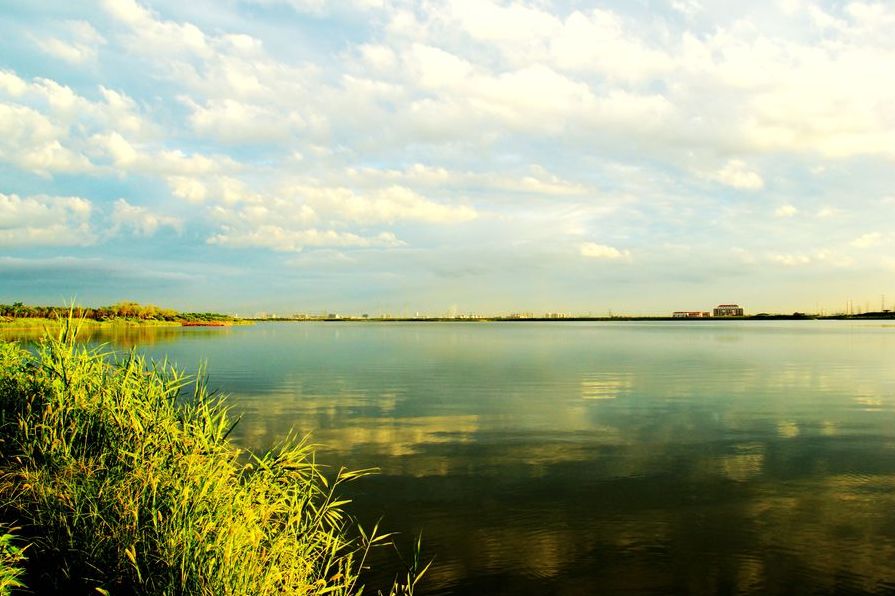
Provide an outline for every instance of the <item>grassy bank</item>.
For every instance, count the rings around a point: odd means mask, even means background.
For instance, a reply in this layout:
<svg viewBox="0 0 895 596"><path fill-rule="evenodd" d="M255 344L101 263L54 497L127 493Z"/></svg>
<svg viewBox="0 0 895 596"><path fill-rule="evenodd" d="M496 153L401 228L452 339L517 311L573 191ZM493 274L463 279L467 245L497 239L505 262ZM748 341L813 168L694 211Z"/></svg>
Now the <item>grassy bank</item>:
<svg viewBox="0 0 895 596"><path fill-rule="evenodd" d="M342 470L329 480L315 462L312 447L291 439L264 454L243 453L227 440L233 424L220 400L207 392L201 380L191 379L164 363L149 363L134 355L113 363L109 355L77 344L71 330L65 327L56 338L47 337L34 354L9 343L0 343L0 521L18 527L22 542L28 544L26 562L15 557L19 551L4 549L0 565L4 579L24 562L24 582L32 593L186 595L357 594L366 549L385 541L385 537L364 535L352 523L336 495L340 484L365 474ZM395 586L393 593L412 593L412 577L405 586Z"/></svg>
<svg viewBox="0 0 895 596"><path fill-rule="evenodd" d="M29 317L25 318L0 318L0 329L39 329L59 330L67 323L65 318L50 318ZM177 321L166 321L117 318L98 321L84 318L81 326L93 328L134 327L177 327L183 324Z"/></svg>

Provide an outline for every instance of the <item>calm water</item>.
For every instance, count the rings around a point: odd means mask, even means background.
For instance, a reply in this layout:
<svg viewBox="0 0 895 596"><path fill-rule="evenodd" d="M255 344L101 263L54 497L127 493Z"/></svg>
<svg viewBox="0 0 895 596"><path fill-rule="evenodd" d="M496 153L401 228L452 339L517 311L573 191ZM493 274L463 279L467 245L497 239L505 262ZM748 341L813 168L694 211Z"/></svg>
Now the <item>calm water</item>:
<svg viewBox="0 0 895 596"><path fill-rule="evenodd" d="M351 485L352 509L367 524L381 517L385 528L402 531L405 547L422 531L425 554L436 559L422 589L423 594L758 593L893 592L895 583L895 326L875 322L796 322L546 323L467 324L275 323L224 329L160 329L102 339L173 359L190 368L207 359L211 384L230 394L236 410L244 415L235 440L250 448L263 449L293 428L322 444L321 459L334 465L382 468L379 475ZM398 569L385 555L368 582L375 587Z"/></svg>

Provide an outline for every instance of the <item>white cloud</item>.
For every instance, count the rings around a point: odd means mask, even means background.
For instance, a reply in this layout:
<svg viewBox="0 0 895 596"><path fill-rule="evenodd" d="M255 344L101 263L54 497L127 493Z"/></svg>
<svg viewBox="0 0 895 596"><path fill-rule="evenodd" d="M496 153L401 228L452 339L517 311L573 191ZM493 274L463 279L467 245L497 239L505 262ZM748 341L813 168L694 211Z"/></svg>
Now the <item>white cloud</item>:
<svg viewBox="0 0 895 596"><path fill-rule="evenodd" d="M220 173L225 171L237 172L243 168L232 159L224 155L207 155L199 153L186 153L179 149L156 149L132 142L115 131L93 135L89 141L96 163L104 160L119 173L126 172L166 176L170 180L179 180L186 177Z"/></svg>
<svg viewBox="0 0 895 596"><path fill-rule="evenodd" d="M778 254L776 255L772 255L771 259L780 264L789 267L793 267L812 263L812 257L802 254Z"/></svg>
<svg viewBox="0 0 895 596"><path fill-rule="evenodd" d="M430 224L462 223L478 217L476 211L469 206L444 204L430 200L410 189L398 185L379 188L361 194L344 187L310 186L292 184L277 191L266 191L236 205L217 204L209 208L208 214L221 225L220 232L209 239L209 243L237 247L261 247L279 251L296 251L306 247L392 247L404 245L391 231L374 234L346 231L346 227L367 229L372 226L402 222L420 222ZM188 179L170 180L178 185L183 195L209 196L209 186ZM209 182L220 185L220 179Z"/></svg>
<svg viewBox="0 0 895 596"><path fill-rule="evenodd" d="M819 218L830 218L838 216L844 212L842 210L837 208L827 206L819 209L816 215Z"/></svg>
<svg viewBox="0 0 895 596"><path fill-rule="evenodd" d="M114 204L113 212L111 216L112 228L112 233L117 234L127 230L138 236L152 236L162 227L169 227L179 232L183 230L183 223L180 219L170 216L161 215L153 213L144 207L129 204L125 199L118 199Z"/></svg>
<svg viewBox="0 0 895 596"><path fill-rule="evenodd" d="M506 5L490 0L449 0L445 11L439 10L435 13L442 18L451 20L473 39L494 42L529 42L554 34L560 23L559 19L545 11L516 2Z"/></svg>
<svg viewBox="0 0 895 596"><path fill-rule="evenodd" d="M787 218L792 217L798 213L798 209L792 205L786 204L777 208L774 212L775 217L782 218Z"/></svg>
<svg viewBox="0 0 895 596"><path fill-rule="evenodd" d="M868 248L877 246L883 243L884 238L882 234L878 232L870 232L862 235L852 241L851 245L857 248Z"/></svg>
<svg viewBox="0 0 895 596"><path fill-rule="evenodd" d="M92 166L85 156L64 146L62 142L66 140L67 134L65 130L52 122L47 117L28 107L0 103L0 160L13 164L25 170L43 175L55 172L87 172L93 170Z"/></svg>
<svg viewBox="0 0 895 596"><path fill-rule="evenodd" d="M207 37L198 27L191 23L179 24L172 21L158 20L152 12L134 0L103 0L102 3L109 14L133 29L137 41L143 46L137 49L151 49L167 56L186 53L202 57L210 57L215 53Z"/></svg>
<svg viewBox="0 0 895 596"><path fill-rule="evenodd" d="M589 258L604 260L630 260L631 256L629 250L620 250L614 247L590 242L586 242L579 245L579 251L582 256Z"/></svg>
<svg viewBox="0 0 895 596"><path fill-rule="evenodd" d="M761 190L764 186L764 181L758 173L748 167L746 163L740 160L729 160L721 169L720 169L708 176L711 179L724 185L743 190Z"/></svg>
<svg viewBox="0 0 895 596"><path fill-rule="evenodd" d="M264 201L263 196L251 190L249 186L239 179L228 176L218 176L210 179L207 183L209 189L209 197L226 204L232 204L240 202L245 202L260 203Z"/></svg>
<svg viewBox="0 0 895 596"><path fill-rule="evenodd" d="M835 267L848 267L854 265L854 259L846 254L829 249L822 249L807 253L791 253L775 254L770 256L771 261L787 267L794 267L825 264Z"/></svg>
<svg viewBox="0 0 895 596"><path fill-rule="evenodd" d="M550 46L552 58L560 68L576 71L593 72L624 81L640 81L670 71L674 63L672 56L660 50L650 48L644 41L627 29L619 16L611 11L596 9L586 14L576 11L567 18L558 32L551 37Z"/></svg>
<svg viewBox="0 0 895 596"><path fill-rule="evenodd" d="M701 3L695 0L672 0L671 5L674 10L688 17L694 16L703 10Z"/></svg>
<svg viewBox="0 0 895 596"><path fill-rule="evenodd" d="M410 189L399 186L390 186L364 195L360 195L347 188L325 188L305 187L295 188L294 192L305 199L316 211L328 214L334 220L364 224L391 223L398 221L415 221L427 223L454 223L468 221L477 218L476 210L464 205L446 205L432 201Z"/></svg>
<svg viewBox="0 0 895 596"><path fill-rule="evenodd" d="M240 248L264 248L282 252L298 252L307 247L332 247L355 248L386 247L398 247L404 244L392 232L383 232L375 236L362 236L354 233L331 230L306 229L294 230L275 225L264 225L252 230L234 230L226 227L219 233L209 238L207 243Z"/></svg>
<svg viewBox="0 0 895 596"><path fill-rule="evenodd" d="M297 112L279 112L271 108L229 99L211 100L202 106L191 101L187 101L191 108L190 124L199 135L228 143L241 144L284 141L289 139L306 125L303 119Z"/></svg>
<svg viewBox="0 0 895 596"><path fill-rule="evenodd" d="M421 88L432 90L442 90L466 86L471 75L478 74L470 62L440 48L417 43L412 46L409 55L405 58L415 74L417 81Z"/></svg>
<svg viewBox="0 0 895 596"><path fill-rule="evenodd" d="M90 201L79 197L39 196L22 197L0 193L0 246L33 246L37 245L58 246L88 245L95 241L95 237L90 227L90 219L92 208Z"/></svg>
<svg viewBox="0 0 895 596"><path fill-rule="evenodd" d="M50 36L44 37L34 37L34 41L42 51L63 61L78 65L87 62L95 61L99 45L105 44L106 40L87 21L69 21L64 24L65 39Z"/></svg>
<svg viewBox="0 0 895 596"><path fill-rule="evenodd" d="M22 79L13 72L8 70L0 70L0 91L12 97L19 97L28 91L29 85Z"/></svg>
<svg viewBox="0 0 895 596"><path fill-rule="evenodd" d="M114 156L116 164L130 164L136 161L136 152L122 134L141 139L152 134L156 128L145 120L136 102L124 93L101 86L97 89L98 99L92 100L53 80L39 77L27 82L12 71L0 71L0 159L14 164L23 169L42 175L51 175L57 173L97 173L99 167L87 157L96 147L98 139L103 139L106 150ZM4 93L10 101L2 100Z"/></svg>
<svg viewBox="0 0 895 596"><path fill-rule="evenodd" d="M398 63L396 52L391 47L381 44L371 44L363 44L358 48L363 61L366 65L375 71L391 71Z"/></svg>
<svg viewBox="0 0 895 596"><path fill-rule="evenodd" d="M380 187L384 184L431 188L436 191L447 189L463 190L467 189L486 190L497 193L511 192L550 196L577 196L584 195L595 191L583 184L561 178L538 164L531 164L522 172L514 175L487 172L459 171L418 163L399 170L367 167L361 168L347 168L346 173L353 184L368 187Z"/></svg>

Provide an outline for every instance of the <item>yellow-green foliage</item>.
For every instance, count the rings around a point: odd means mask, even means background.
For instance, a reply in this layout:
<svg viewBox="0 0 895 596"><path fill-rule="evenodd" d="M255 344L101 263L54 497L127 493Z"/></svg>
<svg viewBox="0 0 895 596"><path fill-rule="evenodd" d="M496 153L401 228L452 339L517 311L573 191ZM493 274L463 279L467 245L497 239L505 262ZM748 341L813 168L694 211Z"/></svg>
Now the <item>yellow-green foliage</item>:
<svg viewBox="0 0 895 596"><path fill-rule="evenodd" d="M151 364L134 355L114 363L108 354L76 344L69 329L56 338L47 338L33 355L11 344L0 344L0 498L3 520L16 522L29 543L27 584L35 593L84 593L194 595L346 594L358 592L357 575L366 547L383 537L350 542L346 537L350 524L333 493L338 484L361 474L342 471L329 483L315 462L312 449L304 442L289 440L266 454L254 455L239 451L226 438L233 424L220 400L209 395L200 379L190 379L165 363Z"/></svg>
<svg viewBox="0 0 895 596"><path fill-rule="evenodd" d="M23 551L15 542L15 537L4 529L0 528L0 596L8 596L13 588L20 588L24 587L20 580L23 573L21 566L25 558Z"/></svg>

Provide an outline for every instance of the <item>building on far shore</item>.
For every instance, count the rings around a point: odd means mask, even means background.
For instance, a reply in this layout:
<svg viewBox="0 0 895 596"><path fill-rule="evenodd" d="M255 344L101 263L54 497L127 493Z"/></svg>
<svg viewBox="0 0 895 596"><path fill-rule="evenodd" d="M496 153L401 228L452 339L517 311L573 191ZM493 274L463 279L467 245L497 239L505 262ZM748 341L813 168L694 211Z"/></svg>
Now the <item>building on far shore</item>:
<svg viewBox="0 0 895 596"><path fill-rule="evenodd" d="M713 309L713 317L744 317L744 312L743 308L735 304L722 304Z"/></svg>
<svg viewBox="0 0 895 596"><path fill-rule="evenodd" d="M677 311L672 314L673 318L710 318L710 313L702 311Z"/></svg>

